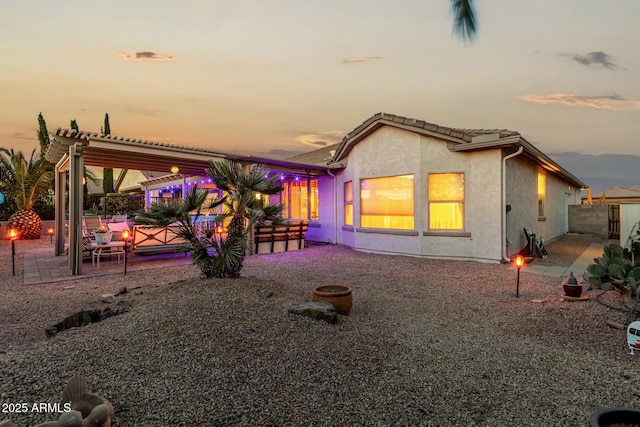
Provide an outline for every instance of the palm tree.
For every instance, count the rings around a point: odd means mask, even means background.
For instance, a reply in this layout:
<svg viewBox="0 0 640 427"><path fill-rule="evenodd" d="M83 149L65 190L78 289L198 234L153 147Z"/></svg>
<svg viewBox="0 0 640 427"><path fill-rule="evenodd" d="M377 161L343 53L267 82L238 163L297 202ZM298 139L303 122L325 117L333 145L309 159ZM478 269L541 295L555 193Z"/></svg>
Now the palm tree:
<svg viewBox="0 0 640 427"><path fill-rule="evenodd" d="M0 185L7 193L11 195L18 210L9 218L7 226L18 231L20 238L27 239L37 239L41 237L42 221L38 214L33 209L34 203L50 189L55 176L52 164L41 156L35 157L36 150L34 149L28 162L21 151L16 152L0 147L0 167L2 171L3 179Z"/></svg>
<svg viewBox="0 0 640 427"><path fill-rule="evenodd" d="M473 0L451 0L451 6L454 16L454 24L453 28L454 34L459 35L464 41L473 40L477 31L477 22L475 14L475 9L473 5Z"/></svg>
<svg viewBox="0 0 640 427"><path fill-rule="evenodd" d="M206 172L218 189L222 190L226 195L219 201L224 207L223 213L216 219L224 221L230 219L228 229L228 240L236 241L242 246L242 255L237 269L229 277L239 277L244 255L247 251L249 234L257 222L271 221L277 224L284 222L280 215L283 208L281 204L265 204L263 197L281 192L283 188L280 183L280 176L276 174L269 176L269 171L259 165L246 169L240 164L229 160L224 160L216 162L210 161L210 167Z"/></svg>
<svg viewBox="0 0 640 427"><path fill-rule="evenodd" d="M278 175L268 176L269 172L260 166L245 170L241 165L229 160L217 162L210 161L211 168L207 169L207 173L217 187L226 194L222 197L206 203L208 191L199 189L197 185L190 190L185 199L176 204L169 204L161 201L152 203L148 212L140 212L134 221L139 224L146 224L163 227L173 223L179 223L178 234L190 243L182 249L192 252L193 263L201 269L204 277L211 278L238 278L243 265L244 258L248 248L248 237L256 222L271 221L279 225L284 222L280 215L283 207L279 204L264 205L262 195L276 194L282 190ZM229 223L226 238L215 228L210 228L208 223L203 227L195 227L203 213L218 209L221 205L224 211L215 217L215 223Z"/></svg>

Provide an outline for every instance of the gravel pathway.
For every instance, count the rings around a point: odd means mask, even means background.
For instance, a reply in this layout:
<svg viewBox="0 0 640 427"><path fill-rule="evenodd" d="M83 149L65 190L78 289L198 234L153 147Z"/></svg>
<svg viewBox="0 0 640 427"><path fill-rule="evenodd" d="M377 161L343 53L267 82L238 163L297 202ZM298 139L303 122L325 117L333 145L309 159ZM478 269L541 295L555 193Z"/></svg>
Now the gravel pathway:
<svg viewBox="0 0 640 427"><path fill-rule="evenodd" d="M20 276L12 277L7 241L0 241L0 404L58 402L67 380L78 373L86 375L90 389L112 401L117 415L112 426L220 426L229 425L318 426L369 425L380 426L585 426L590 413L603 406L640 406L639 359L626 351L625 331L610 328L605 321L623 322L624 315L593 302L565 302L560 299L561 287L556 278L521 272L520 298L515 299L515 271L507 265L446 261L359 253L340 246L317 246L299 252L249 257L240 280L202 280L195 266L183 266L43 285L23 285ZM353 288L354 306L350 316L341 316L336 326L286 314L287 307L311 299L311 288L324 284L347 284ZM130 290L111 307L128 307L130 312L45 339L44 328L83 308L103 307L99 295L114 292L124 285ZM20 427L57 419L59 414L27 413L1 413L0 419L10 418ZM25 242L18 247L18 259L26 248L39 242ZM572 254L561 262L573 262ZM554 241L547 248L552 255Z"/></svg>

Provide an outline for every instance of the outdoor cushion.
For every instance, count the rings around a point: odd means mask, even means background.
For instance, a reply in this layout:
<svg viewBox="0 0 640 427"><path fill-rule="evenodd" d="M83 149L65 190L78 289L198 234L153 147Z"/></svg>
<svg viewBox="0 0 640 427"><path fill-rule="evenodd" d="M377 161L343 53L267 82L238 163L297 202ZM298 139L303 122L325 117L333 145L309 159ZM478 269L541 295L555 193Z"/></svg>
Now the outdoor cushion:
<svg viewBox="0 0 640 427"><path fill-rule="evenodd" d="M126 222L127 220L127 215L125 214L121 215L113 215L111 219L111 222Z"/></svg>
<svg viewBox="0 0 640 427"><path fill-rule="evenodd" d="M112 239L114 241L121 241L122 239L122 231L126 230L130 230L130 229L127 222L115 222L111 223L107 223L108 230L113 232Z"/></svg>

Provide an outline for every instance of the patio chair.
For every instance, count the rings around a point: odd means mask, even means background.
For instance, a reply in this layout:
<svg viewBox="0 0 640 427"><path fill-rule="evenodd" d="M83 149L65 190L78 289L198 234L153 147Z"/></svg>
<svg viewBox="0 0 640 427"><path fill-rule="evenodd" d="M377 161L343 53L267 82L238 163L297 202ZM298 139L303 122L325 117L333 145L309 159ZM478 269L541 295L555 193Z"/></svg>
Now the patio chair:
<svg viewBox="0 0 640 427"><path fill-rule="evenodd" d="M119 223L128 221L127 220L127 215L125 214L121 214L123 215L113 215L110 221L110 222L115 223Z"/></svg>
<svg viewBox="0 0 640 427"><path fill-rule="evenodd" d="M96 230L102 226L102 222L100 217L98 216L83 216L83 230L88 234L93 234Z"/></svg>

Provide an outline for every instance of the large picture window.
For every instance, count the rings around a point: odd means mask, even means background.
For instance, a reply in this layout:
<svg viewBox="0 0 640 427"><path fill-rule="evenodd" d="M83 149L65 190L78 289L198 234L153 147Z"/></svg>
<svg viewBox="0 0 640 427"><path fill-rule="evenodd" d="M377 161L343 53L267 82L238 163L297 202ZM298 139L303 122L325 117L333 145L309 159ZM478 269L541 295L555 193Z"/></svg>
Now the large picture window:
<svg viewBox="0 0 640 427"><path fill-rule="evenodd" d="M429 222L429 228L432 230L464 230L464 203L465 197L464 178L464 174L460 173L436 173L428 175Z"/></svg>
<svg viewBox="0 0 640 427"><path fill-rule="evenodd" d="M360 197L360 226L364 228L403 229L414 229L414 175L409 175L365 179L361 180Z"/></svg>
<svg viewBox="0 0 640 427"><path fill-rule="evenodd" d="M352 226L353 224L353 185L352 181L344 183L344 224Z"/></svg>
<svg viewBox="0 0 640 427"><path fill-rule="evenodd" d="M545 207L546 185L546 177L542 174L538 174L538 216L542 218L545 214Z"/></svg>
<svg viewBox="0 0 640 427"><path fill-rule="evenodd" d="M283 206L282 217L290 219L318 220L318 179L302 178L299 177L283 182L284 189L281 194L280 202Z"/></svg>

